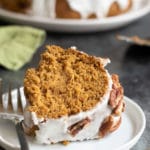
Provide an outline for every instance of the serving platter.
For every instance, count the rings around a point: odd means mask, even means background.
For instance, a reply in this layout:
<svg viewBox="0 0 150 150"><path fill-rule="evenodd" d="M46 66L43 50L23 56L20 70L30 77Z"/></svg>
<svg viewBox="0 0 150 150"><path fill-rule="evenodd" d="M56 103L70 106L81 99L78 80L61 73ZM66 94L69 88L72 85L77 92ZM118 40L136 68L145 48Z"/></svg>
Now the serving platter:
<svg viewBox="0 0 150 150"><path fill-rule="evenodd" d="M136 6L135 8L130 11L122 15L117 16L113 17L104 18L98 19L85 19L87 20L81 19L83 20L75 19L52 19L44 17L40 17L22 14L11 12L0 8L0 18L10 22L18 24L29 25L42 28L47 30L59 32L67 32L74 33L79 32L83 33L84 32L103 31L109 30L121 27L122 26L124 26L132 22L141 18L150 12L150 0L133 0L133 1Z"/></svg>

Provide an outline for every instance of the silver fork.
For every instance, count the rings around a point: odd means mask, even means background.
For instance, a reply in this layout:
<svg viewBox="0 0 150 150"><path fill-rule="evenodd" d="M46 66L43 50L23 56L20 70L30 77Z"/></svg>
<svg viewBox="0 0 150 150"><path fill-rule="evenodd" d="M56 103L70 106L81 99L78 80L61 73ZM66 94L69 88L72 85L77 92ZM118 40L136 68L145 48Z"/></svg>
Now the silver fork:
<svg viewBox="0 0 150 150"><path fill-rule="evenodd" d="M22 118L23 113L23 109L24 109L22 104L22 100L20 90L20 88L17 88L17 101L18 105L16 110L14 109L12 101L12 93L11 84L9 85L8 96L8 100L7 107L4 106L4 102L2 92L2 81L0 78L0 118L7 119L8 119L14 122L16 129L19 140L20 146L21 146L21 150L29 150L28 144L26 138L23 128L22 124L23 116Z"/></svg>

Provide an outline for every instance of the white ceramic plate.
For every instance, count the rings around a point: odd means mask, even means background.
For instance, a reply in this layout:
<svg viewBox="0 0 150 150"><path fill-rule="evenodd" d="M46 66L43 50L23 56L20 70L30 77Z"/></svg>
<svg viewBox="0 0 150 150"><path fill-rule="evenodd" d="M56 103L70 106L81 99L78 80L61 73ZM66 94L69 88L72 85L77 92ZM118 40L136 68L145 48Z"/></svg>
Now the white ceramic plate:
<svg viewBox="0 0 150 150"><path fill-rule="evenodd" d="M29 145L31 150L75 150L79 149L94 150L102 149L103 150L128 150L136 144L143 132L145 128L146 120L145 121L145 116L141 108L132 100L126 97L124 97L126 105L126 110L123 114L122 121L122 123L118 130L102 139L98 140L94 140L81 142L73 142L66 146L62 145L63 144L47 145L40 145L35 143L34 139L27 137L28 139ZM0 119L0 145L7 149L8 150L18 150L20 146L18 141L17 136L14 125L11 121L7 120ZM16 101L16 91L15 89L12 93L13 99L13 103L17 102ZM4 95L4 100L6 100L7 96L8 95ZM23 100L25 100L23 95L22 93Z"/></svg>
<svg viewBox="0 0 150 150"><path fill-rule="evenodd" d="M0 18L2 18L10 22L17 23L25 25L31 25L53 31L64 32L86 32L99 31L103 31L117 28L128 24L144 16L150 12L150 0L134 0L134 4L137 5L134 9L125 14L119 16L101 19L97 19L81 20L75 20L67 19L69 20L63 19L52 19L41 17L32 17L28 15L19 14L10 12L5 10L0 9ZM138 6L137 4L138 2Z"/></svg>

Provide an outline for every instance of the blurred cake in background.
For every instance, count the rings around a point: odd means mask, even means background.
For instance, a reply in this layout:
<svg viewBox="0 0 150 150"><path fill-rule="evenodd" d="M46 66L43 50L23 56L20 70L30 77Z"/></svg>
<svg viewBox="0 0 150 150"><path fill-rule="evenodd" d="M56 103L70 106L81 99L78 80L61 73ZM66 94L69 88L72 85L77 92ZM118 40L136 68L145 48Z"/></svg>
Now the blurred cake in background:
<svg viewBox="0 0 150 150"><path fill-rule="evenodd" d="M114 16L116 16L126 12L130 10L132 6L132 0L83 0L39 0L41 1L33 0L12 0L14 1L6 0L0 0L0 6L5 9L8 10L21 13L26 13L35 16L39 16L53 18L59 18L78 19L98 18L100 18Z"/></svg>

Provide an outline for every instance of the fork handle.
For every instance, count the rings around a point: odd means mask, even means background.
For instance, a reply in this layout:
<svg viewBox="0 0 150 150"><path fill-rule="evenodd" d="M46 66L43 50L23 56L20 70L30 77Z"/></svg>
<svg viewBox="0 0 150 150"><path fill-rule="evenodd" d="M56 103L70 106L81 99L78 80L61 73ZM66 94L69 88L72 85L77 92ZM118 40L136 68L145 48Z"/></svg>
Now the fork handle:
<svg viewBox="0 0 150 150"><path fill-rule="evenodd" d="M22 122L23 121L16 123L16 125L15 125L17 133L19 140L21 148L21 150L29 150L29 147L27 141L26 136L23 129Z"/></svg>

